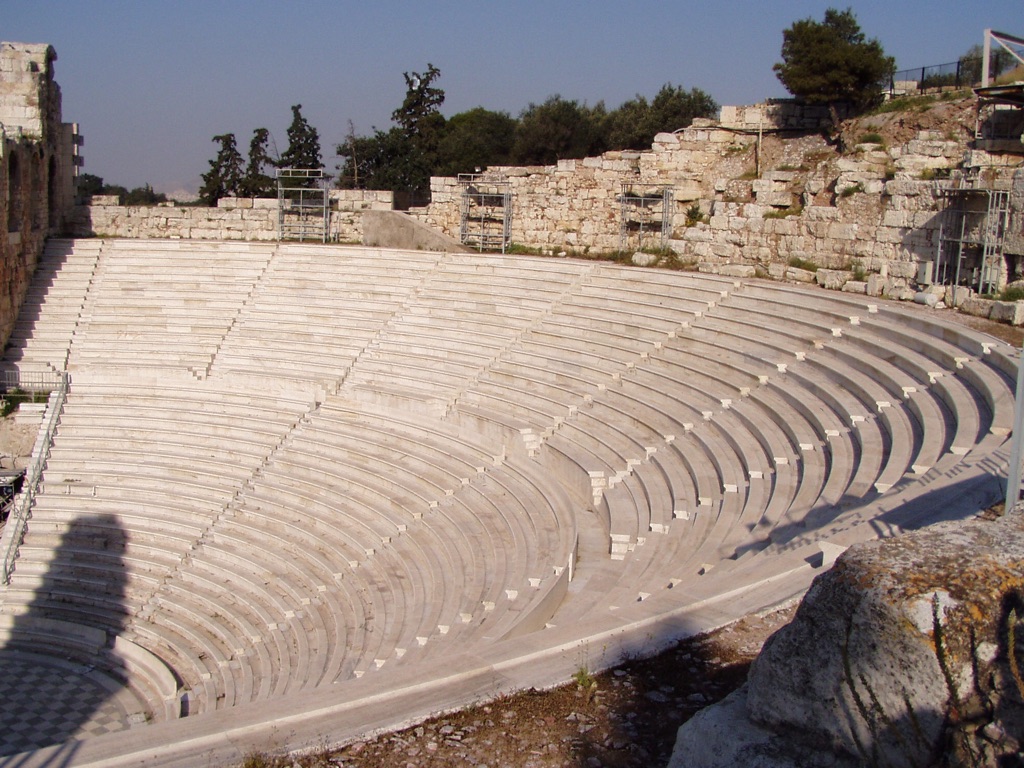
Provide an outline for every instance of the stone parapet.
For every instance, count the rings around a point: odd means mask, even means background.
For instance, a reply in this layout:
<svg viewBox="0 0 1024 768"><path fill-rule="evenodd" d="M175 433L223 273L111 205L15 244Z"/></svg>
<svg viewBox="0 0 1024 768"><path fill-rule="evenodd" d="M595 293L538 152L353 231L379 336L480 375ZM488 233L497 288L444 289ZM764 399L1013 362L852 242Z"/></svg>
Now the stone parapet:
<svg viewBox="0 0 1024 768"><path fill-rule="evenodd" d="M121 206L116 195L92 196L88 205L76 207L72 222L72 234L78 237L97 236L109 237L208 239L270 241L279 239L278 202L277 198L221 198L216 207L163 205L155 206ZM392 193L388 191L358 190L330 190L331 212L330 240L344 242L363 242L362 214L366 210L392 210Z"/></svg>

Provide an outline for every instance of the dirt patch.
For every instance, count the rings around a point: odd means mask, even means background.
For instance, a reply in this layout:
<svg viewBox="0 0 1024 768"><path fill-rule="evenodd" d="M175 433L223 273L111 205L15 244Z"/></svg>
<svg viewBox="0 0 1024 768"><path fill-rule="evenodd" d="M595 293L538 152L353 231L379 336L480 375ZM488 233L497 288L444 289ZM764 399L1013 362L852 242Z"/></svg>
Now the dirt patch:
<svg viewBox="0 0 1024 768"><path fill-rule="evenodd" d="M6 470L26 468L29 462L39 428L41 417L36 418L25 415L20 416L15 413L0 419L0 469Z"/></svg>
<svg viewBox="0 0 1024 768"><path fill-rule="evenodd" d="M433 719L398 732L301 757L250 755L244 768L319 768L327 766L350 766L354 768L428 768L457 765L497 768L637 768L668 763L678 727L700 709L725 697L745 681L748 668L769 635L791 620L795 606L766 614L750 616L715 632L682 641L675 647L651 659L631 661L603 674L578 674L579 681L546 692L528 691Z"/></svg>

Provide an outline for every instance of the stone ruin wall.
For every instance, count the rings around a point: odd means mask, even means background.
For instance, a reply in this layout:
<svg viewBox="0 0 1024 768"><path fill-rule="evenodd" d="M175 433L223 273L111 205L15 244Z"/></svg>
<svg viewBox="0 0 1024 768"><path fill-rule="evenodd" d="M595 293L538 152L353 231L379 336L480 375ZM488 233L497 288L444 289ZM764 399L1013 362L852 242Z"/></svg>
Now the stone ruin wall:
<svg viewBox="0 0 1024 768"><path fill-rule="evenodd" d="M777 121L770 105L744 108L723 107L723 121L698 120L682 132L658 134L650 152L609 152L597 158L562 161L557 165L537 168L493 168L487 173L507 177L513 198L512 242L557 253L613 251L657 244L653 238L639 244L634 236L622 242L618 201L623 180L643 185L671 187L674 199L668 245L685 262L712 271L725 264L776 269L793 259L805 259L824 267L843 268L855 264L895 280L889 289L898 291L918 274L918 263L937 258L941 181L920 180L925 170L958 168L967 150L964 140L949 139L940 131L921 131L916 138L897 148L863 144L841 156L816 134L784 141L770 132ZM416 213L426 222L452 235L459 232L461 188L455 178L433 178L431 206ZM814 120L788 115L783 127L806 129ZM688 219L688 211L697 203L704 220ZM755 177L755 158L759 153L761 170ZM764 131L758 152L757 127Z"/></svg>
<svg viewBox="0 0 1024 768"><path fill-rule="evenodd" d="M0 343L5 343L12 330L46 237L63 231L74 202L79 140L76 125L61 123L61 92L54 78L53 64L58 56L48 44L0 43L0 217L7 232L0 239Z"/></svg>
<svg viewBox="0 0 1024 768"><path fill-rule="evenodd" d="M121 206L116 196L94 196L88 205L77 206L71 224L71 235L79 237L171 238L276 241L279 237L278 200L274 198L222 198L216 207L163 204L155 206ZM363 236L361 215L364 210L393 210L393 194L389 191L361 190L330 190L331 208L330 240L344 243L361 243Z"/></svg>
<svg viewBox="0 0 1024 768"><path fill-rule="evenodd" d="M700 119L679 132L658 134L649 151L611 151L597 157L560 161L554 166L489 168L480 178L507 180L512 202L511 242L550 254L589 255L661 245L659 236L621 235L623 183L639 190L668 186L672 194L667 245L676 255L675 265L743 276L758 274L816 282L828 287L908 300L918 294L919 265L937 258L943 181L927 179L967 164L984 170L1010 186L1021 154L990 154L970 147L964 131L920 130L910 139L894 145L852 144L839 153L817 130L829 116L826 109L777 101L753 106L722 108L719 121ZM72 233L78 236L164 237L277 240L277 200L223 199L217 207L124 207L100 197L77 210ZM332 240L362 242L361 210L391 210L393 200L388 192L333 190ZM433 177L430 206L409 211L418 220L458 239L463 190L456 178ZM1024 193L1018 194L1007 251L1023 256ZM788 266L798 259L826 268L815 273ZM957 290L952 302L960 305L972 294ZM935 299L946 298L943 288L932 287ZM988 314L992 306L981 303L975 313ZM1019 193L1024 180L1016 175Z"/></svg>

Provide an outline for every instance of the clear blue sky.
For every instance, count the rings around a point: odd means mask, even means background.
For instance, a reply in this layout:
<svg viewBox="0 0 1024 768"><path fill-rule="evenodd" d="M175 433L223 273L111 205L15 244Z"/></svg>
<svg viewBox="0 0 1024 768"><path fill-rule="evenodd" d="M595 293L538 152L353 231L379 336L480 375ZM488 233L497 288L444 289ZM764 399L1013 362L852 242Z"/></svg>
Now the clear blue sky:
<svg viewBox="0 0 1024 768"><path fill-rule="evenodd" d="M268 127L283 152L291 104L302 103L304 116L318 129L329 171L334 165L333 146L345 137L350 119L358 135L389 126L389 116L405 94L403 71L425 71L428 61L440 69L447 116L479 105L515 114L553 94L613 108L638 93L651 97L665 82L704 89L721 104L746 104L786 94L771 69L779 57L783 29L802 17L822 18L826 7L852 7L866 36L878 39L900 69L952 61L983 38L983 28L1024 35L1024 4L1019 0L875 0L824 3L811 0L663 0L566 2L562 0L402 2L395 0L272 0L83 1L4 0L0 40L51 43L59 53L55 73L63 91L63 120L81 124L86 171L131 188L149 182L159 191L196 190L215 150L212 135L234 131L243 155L254 127Z"/></svg>

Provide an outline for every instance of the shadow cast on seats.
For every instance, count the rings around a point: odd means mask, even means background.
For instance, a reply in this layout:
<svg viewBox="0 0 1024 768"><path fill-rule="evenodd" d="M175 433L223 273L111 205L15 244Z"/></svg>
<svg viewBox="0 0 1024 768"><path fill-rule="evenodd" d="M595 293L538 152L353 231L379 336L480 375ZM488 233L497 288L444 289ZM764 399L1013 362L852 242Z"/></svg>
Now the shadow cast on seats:
<svg viewBox="0 0 1024 768"><path fill-rule="evenodd" d="M112 515L87 515L73 520L62 534L46 570L34 588L26 609L14 616L6 643L0 650L0 764L5 768L27 764L57 768L70 765L80 740L128 728L132 700L126 689L127 670L112 652L114 638L123 631L128 616L125 601L125 531ZM28 561L22 560L22 574L15 568L9 610L18 605L17 591L33 579ZM44 749L30 760L22 753Z"/></svg>
<svg viewBox="0 0 1024 768"><path fill-rule="evenodd" d="M1002 498L1005 471L989 458L979 465L987 471L979 475L961 478L920 494L902 500L895 493L891 508L879 507L884 497L874 492L862 498L845 496L836 504L822 504L809 511L804 519L773 526L766 525L764 535L758 535L759 524L748 526L752 539L748 542L738 546L730 553L722 552L722 556L735 560L771 547L777 552L790 551L839 534L858 525L870 525L876 538L889 538L905 531L915 530L937 522L969 519ZM914 481L905 480L897 489L909 487ZM947 474L952 478L958 470Z"/></svg>

